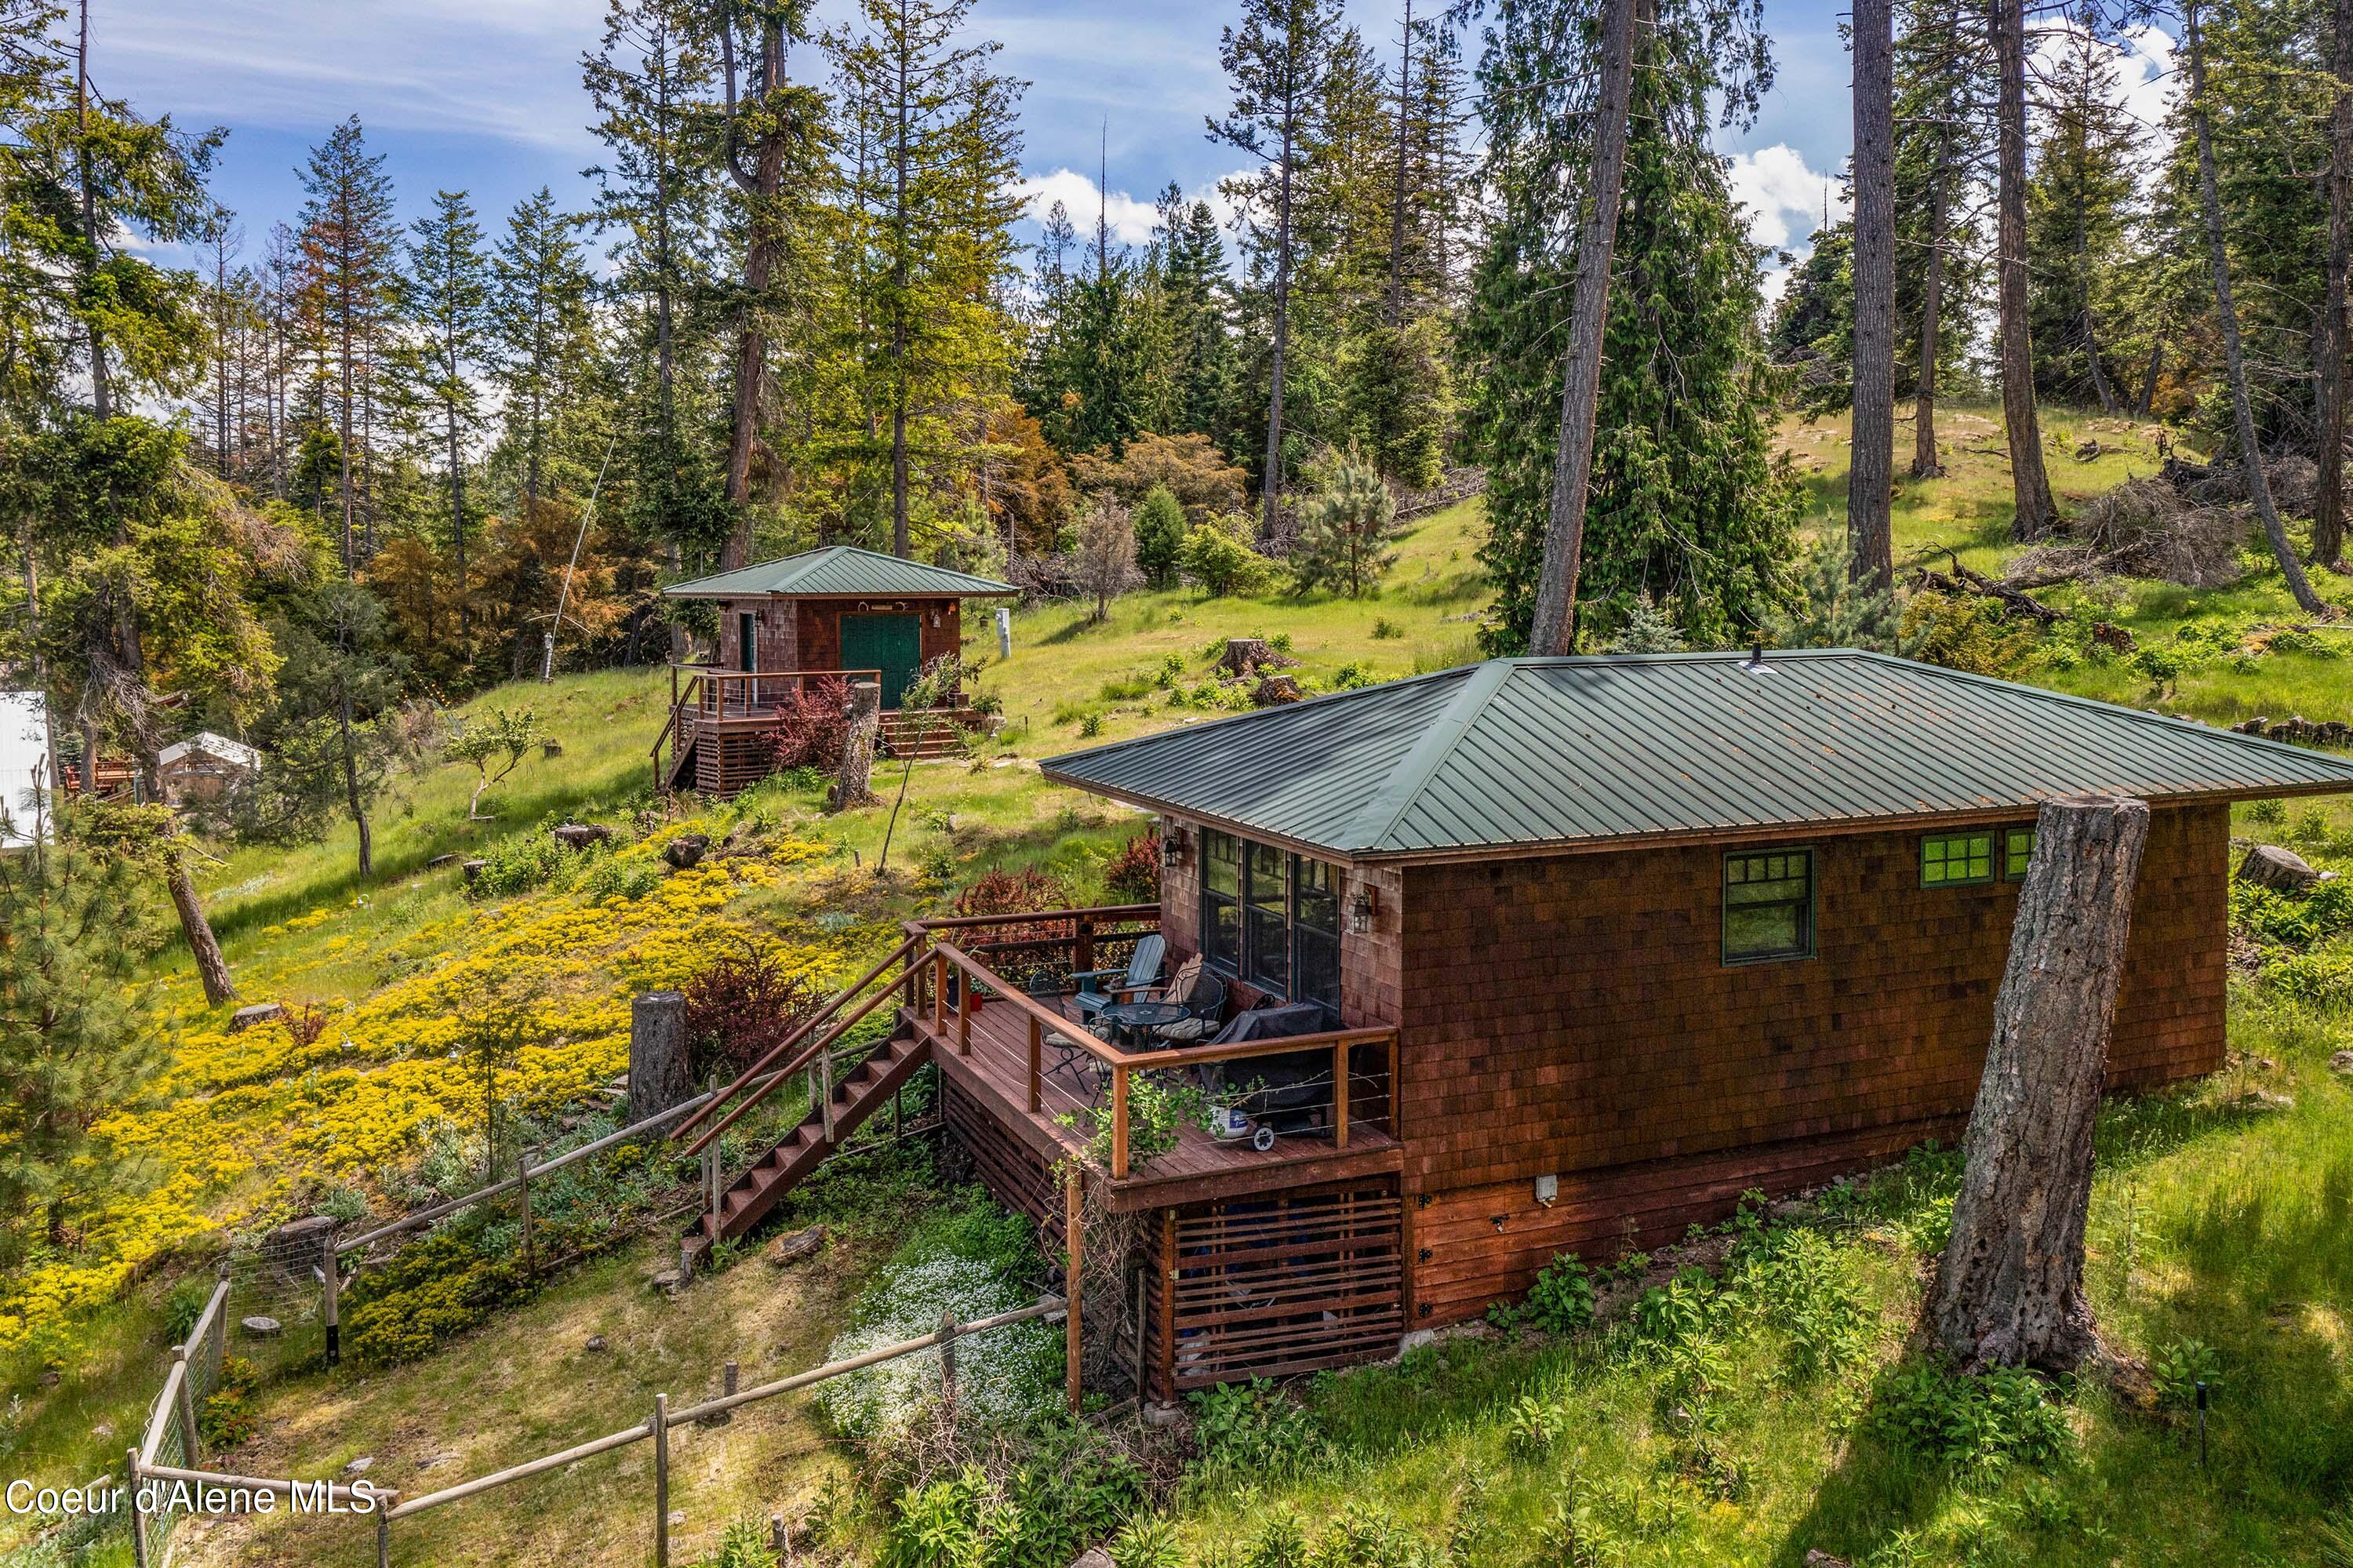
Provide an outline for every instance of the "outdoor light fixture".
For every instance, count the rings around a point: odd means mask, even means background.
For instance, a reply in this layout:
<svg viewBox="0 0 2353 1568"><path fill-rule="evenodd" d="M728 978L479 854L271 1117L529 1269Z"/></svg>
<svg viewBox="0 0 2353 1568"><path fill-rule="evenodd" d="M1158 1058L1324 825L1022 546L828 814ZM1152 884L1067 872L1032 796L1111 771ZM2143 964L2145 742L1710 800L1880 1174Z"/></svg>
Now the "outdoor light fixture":
<svg viewBox="0 0 2353 1568"><path fill-rule="evenodd" d="M1161 843L1162 861L1164 867L1172 869L1180 867L1184 863L1186 849L1186 831L1180 826L1170 825L1163 829Z"/></svg>
<svg viewBox="0 0 2353 1568"><path fill-rule="evenodd" d="M1377 910L1376 894L1369 888L1360 887L1351 899L1348 907L1348 928L1351 934L1362 936L1370 933Z"/></svg>

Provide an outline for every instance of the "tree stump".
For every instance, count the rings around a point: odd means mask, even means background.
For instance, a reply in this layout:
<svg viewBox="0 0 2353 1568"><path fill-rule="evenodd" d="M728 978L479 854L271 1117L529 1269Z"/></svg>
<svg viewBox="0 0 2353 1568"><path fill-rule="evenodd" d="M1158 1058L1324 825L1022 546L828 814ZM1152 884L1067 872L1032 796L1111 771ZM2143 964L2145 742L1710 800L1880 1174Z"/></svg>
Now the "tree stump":
<svg viewBox="0 0 2353 1568"><path fill-rule="evenodd" d="M1256 674L1259 671L1295 666L1298 661L1278 652L1266 640L1255 638L1228 639L1225 651L1219 660L1218 668L1234 676L1242 677Z"/></svg>
<svg viewBox="0 0 2353 1568"><path fill-rule="evenodd" d="M2274 845L2260 844L2251 849L2235 874L2236 880L2283 892L2303 893L2322 880L2322 874L2295 853Z"/></svg>
<svg viewBox="0 0 2353 1568"><path fill-rule="evenodd" d="M1252 694L1253 705L1261 708L1293 704L1303 700L1303 694L1294 678L1287 675L1271 675L1261 679Z"/></svg>
<svg viewBox="0 0 2353 1568"><path fill-rule="evenodd" d="M871 803L874 799L871 782L880 724L880 685L872 681L852 683L850 686L839 774L829 794L829 808L838 810Z"/></svg>
<svg viewBox="0 0 2353 1568"><path fill-rule="evenodd" d="M694 1092L685 1030L685 1001L678 991L660 991L640 994L633 1000L628 1080L629 1124L644 1120L692 1098Z"/></svg>
<svg viewBox="0 0 2353 1568"><path fill-rule="evenodd" d="M2083 1287L2084 1238L2093 1173L2093 1135L2149 808L2137 800L2094 796L2045 803L2039 813L2035 848L2020 901L1980 1088L1964 1138L1965 1169L1951 1230L1927 1302L1930 1330L1964 1370L2023 1364L2055 1372L2073 1371L2096 1346L2095 1334Z"/></svg>
<svg viewBox="0 0 2353 1568"><path fill-rule="evenodd" d="M611 828L602 824L583 824L567 822L551 830L552 836L561 844L572 850L584 850L592 844L608 842L615 836Z"/></svg>

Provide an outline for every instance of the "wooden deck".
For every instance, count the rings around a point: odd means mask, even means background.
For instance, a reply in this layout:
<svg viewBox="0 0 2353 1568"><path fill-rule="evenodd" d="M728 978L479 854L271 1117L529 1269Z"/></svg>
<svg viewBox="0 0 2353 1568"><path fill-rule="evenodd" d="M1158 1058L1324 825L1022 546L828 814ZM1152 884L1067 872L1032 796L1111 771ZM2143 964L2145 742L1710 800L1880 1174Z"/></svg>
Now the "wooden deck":
<svg viewBox="0 0 2353 1568"><path fill-rule="evenodd" d="M983 1107L990 1118L1046 1166L1084 1151L1094 1107L1092 1066L1085 1061L1060 1067L1048 1051L1038 1111L1028 1109L1028 1018L1018 1003L980 1000L970 1014L969 1050L959 1050L957 1020L951 1014L943 1025L927 1012L902 1009L902 1024L931 1042L936 1069ZM1351 1120L1347 1149L1335 1149L1328 1134L1305 1133L1277 1137L1273 1148L1262 1153L1243 1141L1223 1142L1191 1126L1180 1128L1176 1146L1146 1161L1133 1162L1127 1176L1108 1182L1107 1205L1115 1212L1146 1211L1400 1171L1403 1152L1389 1133L1362 1118ZM1077 1126L1065 1128L1056 1118L1070 1116ZM1105 1089L1101 1105L1107 1115L1111 1097Z"/></svg>

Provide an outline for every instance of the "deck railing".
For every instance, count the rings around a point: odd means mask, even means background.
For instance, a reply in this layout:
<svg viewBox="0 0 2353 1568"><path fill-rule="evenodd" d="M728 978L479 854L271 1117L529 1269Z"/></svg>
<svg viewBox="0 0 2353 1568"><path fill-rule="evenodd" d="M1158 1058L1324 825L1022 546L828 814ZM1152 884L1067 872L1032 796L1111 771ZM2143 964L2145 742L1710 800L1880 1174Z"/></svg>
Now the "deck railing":
<svg viewBox="0 0 2353 1568"><path fill-rule="evenodd" d="M670 663L671 700L667 716L649 752L658 792L668 786L661 758L666 748L673 758L683 757L698 726L763 723L774 718L788 701L805 694L812 683L827 680L881 682L880 669L765 672L725 670L714 665Z"/></svg>
<svg viewBox="0 0 2353 1568"><path fill-rule="evenodd" d="M812 1104L830 1109L832 1072L845 1035L892 998L913 1019L926 1021L936 1044L970 1054L976 1019L987 1009L1008 1008L1022 1019L1026 1034L1026 1109L1044 1112L1050 1071L1044 1061L1050 1038L1087 1058L1109 1102L1094 1113L1108 1133L1105 1162L1113 1181L1128 1180L1135 1164L1134 1087L1140 1075L1219 1065L1233 1086L1219 1097L1246 1109L1270 1093L1249 1077L1249 1063L1328 1056L1329 1069L1283 1086L1278 1147L1312 1137L1344 1151L1368 1131L1393 1135L1398 1041L1394 1028L1351 1029L1219 1045L1198 1044L1129 1051L1099 1038L1029 991L1035 980L1120 966L1159 923L1157 905L1131 905L905 922L902 941L676 1127L672 1137L691 1139L683 1152L697 1155L792 1075L808 1073Z"/></svg>

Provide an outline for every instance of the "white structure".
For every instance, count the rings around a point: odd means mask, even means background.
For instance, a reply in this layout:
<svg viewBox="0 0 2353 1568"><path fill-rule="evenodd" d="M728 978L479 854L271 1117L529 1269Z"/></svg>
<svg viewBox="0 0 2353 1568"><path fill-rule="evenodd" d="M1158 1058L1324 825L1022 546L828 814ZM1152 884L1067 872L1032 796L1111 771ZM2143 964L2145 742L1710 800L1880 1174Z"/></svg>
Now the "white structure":
<svg viewBox="0 0 2353 1568"><path fill-rule="evenodd" d="M0 826L0 850L29 847L37 830L46 835L46 793L51 781L47 777L47 739L45 697L40 692L0 692L0 807L5 813L5 826Z"/></svg>

